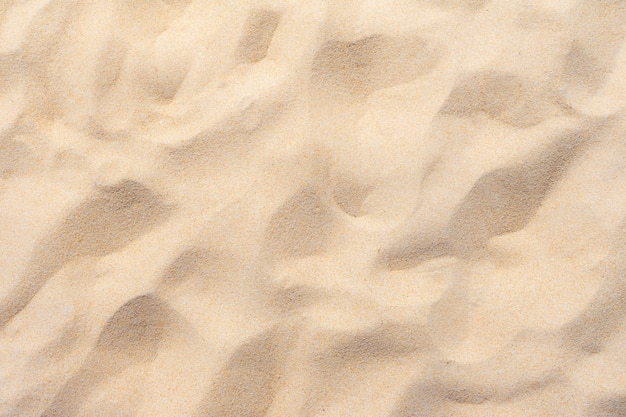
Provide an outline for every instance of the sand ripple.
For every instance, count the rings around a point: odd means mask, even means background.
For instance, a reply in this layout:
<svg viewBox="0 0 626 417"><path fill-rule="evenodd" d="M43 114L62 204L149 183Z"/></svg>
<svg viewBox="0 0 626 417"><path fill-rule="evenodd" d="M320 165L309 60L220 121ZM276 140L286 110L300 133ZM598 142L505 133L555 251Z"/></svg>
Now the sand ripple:
<svg viewBox="0 0 626 417"><path fill-rule="evenodd" d="M101 416L391 416L626 416L626 3L619 1L449 0L317 1L90 0L7 0L0 9L0 416L40 417Z"/></svg>

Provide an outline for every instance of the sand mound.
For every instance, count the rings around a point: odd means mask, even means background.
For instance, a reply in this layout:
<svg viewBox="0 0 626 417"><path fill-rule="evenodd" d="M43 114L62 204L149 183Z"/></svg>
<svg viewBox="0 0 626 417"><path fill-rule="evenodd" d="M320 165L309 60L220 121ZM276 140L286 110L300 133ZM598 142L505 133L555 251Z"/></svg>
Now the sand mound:
<svg viewBox="0 0 626 417"><path fill-rule="evenodd" d="M41 417L99 416L255 416L626 416L626 3L618 1L537 0L255 1L221 2L194 0L131 1L7 0L0 7L0 416Z"/></svg>

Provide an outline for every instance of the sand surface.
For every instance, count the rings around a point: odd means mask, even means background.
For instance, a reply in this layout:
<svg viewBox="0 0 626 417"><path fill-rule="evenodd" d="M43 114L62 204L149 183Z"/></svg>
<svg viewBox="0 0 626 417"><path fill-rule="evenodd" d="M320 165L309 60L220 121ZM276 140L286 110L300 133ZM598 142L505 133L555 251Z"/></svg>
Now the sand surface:
<svg viewBox="0 0 626 417"><path fill-rule="evenodd" d="M0 0L0 417L101 417L528 416L626 417L626 1L612 0Z"/></svg>

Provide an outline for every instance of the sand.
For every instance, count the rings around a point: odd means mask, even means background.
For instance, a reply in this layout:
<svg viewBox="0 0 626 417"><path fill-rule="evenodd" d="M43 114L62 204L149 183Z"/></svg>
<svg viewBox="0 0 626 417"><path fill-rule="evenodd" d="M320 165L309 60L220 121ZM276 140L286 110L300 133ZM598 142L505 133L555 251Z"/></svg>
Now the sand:
<svg viewBox="0 0 626 417"><path fill-rule="evenodd" d="M0 2L0 417L111 417L518 416L626 417L626 2L614 0L235 0L4 0Z"/></svg>

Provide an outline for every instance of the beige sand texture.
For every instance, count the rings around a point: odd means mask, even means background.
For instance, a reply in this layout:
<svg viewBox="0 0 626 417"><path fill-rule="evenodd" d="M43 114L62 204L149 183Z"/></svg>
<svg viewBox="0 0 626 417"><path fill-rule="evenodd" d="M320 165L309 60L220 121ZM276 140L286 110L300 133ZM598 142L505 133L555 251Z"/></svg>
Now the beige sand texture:
<svg viewBox="0 0 626 417"><path fill-rule="evenodd" d="M0 417L263 417L626 416L626 1L609 0L0 0Z"/></svg>

